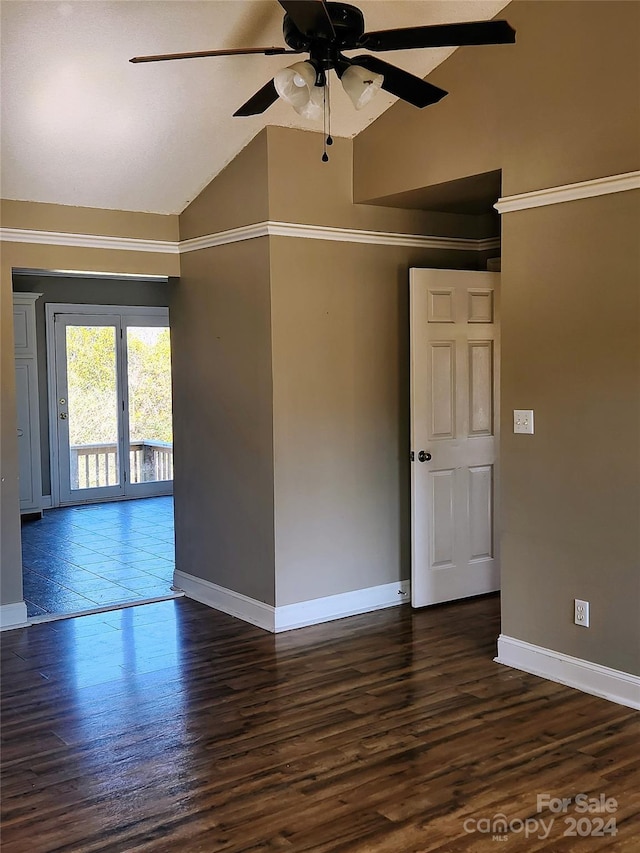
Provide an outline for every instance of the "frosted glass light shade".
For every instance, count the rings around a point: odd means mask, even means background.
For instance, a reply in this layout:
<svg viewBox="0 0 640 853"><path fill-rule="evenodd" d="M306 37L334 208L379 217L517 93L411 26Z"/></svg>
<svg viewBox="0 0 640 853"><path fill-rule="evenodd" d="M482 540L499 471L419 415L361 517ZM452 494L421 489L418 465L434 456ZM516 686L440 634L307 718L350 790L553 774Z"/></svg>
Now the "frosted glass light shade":
<svg viewBox="0 0 640 853"><path fill-rule="evenodd" d="M317 120L321 118L323 113L323 87L316 86L316 68L309 62L299 62L287 68L282 69L274 75L274 84L280 98L289 103L298 114L306 118Z"/></svg>
<svg viewBox="0 0 640 853"><path fill-rule="evenodd" d="M368 70L358 65L352 65L344 71L341 80L342 86L357 110L361 109L369 103L381 87L384 79L383 75Z"/></svg>

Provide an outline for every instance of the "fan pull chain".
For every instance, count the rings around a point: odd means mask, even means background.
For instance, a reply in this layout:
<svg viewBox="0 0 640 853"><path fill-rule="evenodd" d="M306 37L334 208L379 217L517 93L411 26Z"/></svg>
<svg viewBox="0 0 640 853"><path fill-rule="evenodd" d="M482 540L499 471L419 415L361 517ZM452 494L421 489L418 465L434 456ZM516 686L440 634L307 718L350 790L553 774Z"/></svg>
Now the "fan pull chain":
<svg viewBox="0 0 640 853"><path fill-rule="evenodd" d="M333 145L333 140L331 136L331 118L329 73L326 77L325 86L323 90L323 103L324 107L323 116L323 134L325 138L322 159L323 162L328 162L329 158L327 152L327 146Z"/></svg>

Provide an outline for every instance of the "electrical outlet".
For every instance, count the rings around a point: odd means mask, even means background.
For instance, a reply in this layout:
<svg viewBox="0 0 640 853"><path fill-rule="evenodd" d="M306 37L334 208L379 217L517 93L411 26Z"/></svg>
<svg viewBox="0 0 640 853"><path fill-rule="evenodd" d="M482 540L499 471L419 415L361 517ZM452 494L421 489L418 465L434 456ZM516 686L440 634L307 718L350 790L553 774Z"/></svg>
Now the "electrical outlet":
<svg viewBox="0 0 640 853"><path fill-rule="evenodd" d="M574 624L589 628L589 602L584 600L574 599Z"/></svg>

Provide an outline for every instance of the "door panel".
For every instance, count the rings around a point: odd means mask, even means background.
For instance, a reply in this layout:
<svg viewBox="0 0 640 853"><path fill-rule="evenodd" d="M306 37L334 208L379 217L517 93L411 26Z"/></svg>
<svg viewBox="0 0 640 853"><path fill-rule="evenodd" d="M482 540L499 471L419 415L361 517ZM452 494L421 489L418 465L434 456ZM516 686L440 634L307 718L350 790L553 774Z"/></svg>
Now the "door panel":
<svg viewBox="0 0 640 853"><path fill-rule="evenodd" d="M431 421L430 439L454 438L455 412L455 342L438 342L429 345L428 355L431 371L429 387Z"/></svg>
<svg viewBox="0 0 640 853"><path fill-rule="evenodd" d="M171 481L173 476L172 453L172 413L170 339L168 327L138 325L126 326L127 385L128 389L128 441L131 470L130 483L131 488L144 484Z"/></svg>
<svg viewBox="0 0 640 853"><path fill-rule="evenodd" d="M497 419L498 341L496 317L499 274L485 272L415 269L410 274L411 302L411 340L412 448L415 453L412 468L412 600L416 607L488 592L499 588L498 562L494 552L496 428ZM421 449L432 456L425 462L418 461Z"/></svg>
<svg viewBox="0 0 640 853"><path fill-rule="evenodd" d="M122 429L121 411L122 388L119 379L119 364L118 345L120 325L118 316L100 315L60 315L55 316L58 451L61 503L68 503L117 497L124 494L123 461L120 453Z"/></svg>

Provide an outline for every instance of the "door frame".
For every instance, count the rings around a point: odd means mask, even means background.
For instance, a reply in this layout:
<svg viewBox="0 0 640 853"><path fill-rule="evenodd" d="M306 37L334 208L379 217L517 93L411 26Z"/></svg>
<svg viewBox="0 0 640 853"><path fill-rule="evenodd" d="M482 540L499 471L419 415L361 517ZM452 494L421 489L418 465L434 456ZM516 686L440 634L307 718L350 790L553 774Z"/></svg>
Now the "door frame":
<svg viewBox="0 0 640 853"><path fill-rule="evenodd" d="M166 325L170 328L168 307L155 306L140 306L64 303L45 303L45 314L47 392L49 451L51 487L51 507L62 507L59 470L60 459L59 457L57 405L57 366L55 332L55 314L87 315L119 315L129 317L140 317L140 320L156 318L166 321ZM100 498L98 502L104 502L133 499L146 496L143 490L135 494L125 494ZM167 481L167 487L157 494L173 494L173 481ZM86 503L96 502L95 497L78 501L78 505ZM126 359L122 369L126 372ZM128 417L128 412L123 413Z"/></svg>

